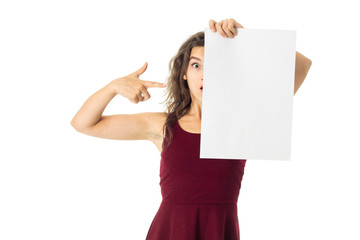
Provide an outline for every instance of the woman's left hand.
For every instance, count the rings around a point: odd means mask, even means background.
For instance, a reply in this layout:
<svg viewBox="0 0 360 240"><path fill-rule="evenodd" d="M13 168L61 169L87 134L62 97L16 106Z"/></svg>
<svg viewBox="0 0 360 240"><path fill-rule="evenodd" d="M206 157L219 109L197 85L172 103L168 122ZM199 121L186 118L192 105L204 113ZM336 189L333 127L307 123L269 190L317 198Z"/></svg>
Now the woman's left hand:
<svg viewBox="0 0 360 240"><path fill-rule="evenodd" d="M233 38L237 35L237 31L236 28L243 28L243 26L231 18L227 19L217 22L211 19L209 22L209 26L212 32L214 32L218 31L221 35L222 36L226 38L228 37Z"/></svg>

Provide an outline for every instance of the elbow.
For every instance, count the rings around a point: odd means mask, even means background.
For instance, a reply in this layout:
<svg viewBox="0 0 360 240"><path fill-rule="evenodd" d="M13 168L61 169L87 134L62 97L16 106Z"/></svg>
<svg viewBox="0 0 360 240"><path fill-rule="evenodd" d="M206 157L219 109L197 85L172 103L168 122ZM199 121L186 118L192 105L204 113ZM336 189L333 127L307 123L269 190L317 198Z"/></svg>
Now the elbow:
<svg viewBox="0 0 360 240"><path fill-rule="evenodd" d="M309 71L312 64L312 62L309 58L307 62L305 65L305 75L304 79L306 77Z"/></svg>
<svg viewBox="0 0 360 240"><path fill-rule="evenodd" d="M78 129L74 122L72 121L71 120L70 124L74 129L78 131Z"/></svg>
<svg viewBox="0 0 360 240"><path fill-rule="evenodd" d="M307 70L307 72L310 68L312 64L312 60L308 58L307 59L306 66Z"/></svg>
<svg viewBox="0 0 360 240"><path fill-rule="evenodd" d="M81 123L76 122L76 120L72 119L74 120L71 120L70 124L77 132L87 134L85 133L89 132L89 129L90 131L92 127L85 126L84 124L79 124Z"/></svg>
<svg viewBox="0 0 360 240"><path fill-rule="evenodd" d="M78 125L74 119L73 118L70 122L70 124L76 131L81 132L79 125Z"/></svg>

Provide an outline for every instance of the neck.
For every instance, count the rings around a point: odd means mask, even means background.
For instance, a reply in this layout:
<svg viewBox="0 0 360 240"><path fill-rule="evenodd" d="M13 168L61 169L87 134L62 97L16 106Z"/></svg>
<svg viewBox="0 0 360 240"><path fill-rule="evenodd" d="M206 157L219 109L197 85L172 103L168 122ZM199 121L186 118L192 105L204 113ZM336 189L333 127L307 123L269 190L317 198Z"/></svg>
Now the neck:
<svg viewBox="0 0 360 240"><path fill-rule="evenodd" d="M195 119L201 121L202 107L202 103L199 101L192 101L191 104L190 109L188 113L188 115L190 115Z"/></svg>

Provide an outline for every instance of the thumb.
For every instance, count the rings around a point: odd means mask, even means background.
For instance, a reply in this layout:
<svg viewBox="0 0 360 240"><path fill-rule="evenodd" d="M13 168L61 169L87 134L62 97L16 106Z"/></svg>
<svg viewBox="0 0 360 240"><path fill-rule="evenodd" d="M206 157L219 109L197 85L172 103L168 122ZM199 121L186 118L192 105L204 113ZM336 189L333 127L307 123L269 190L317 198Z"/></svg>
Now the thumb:
<svg viewBox="0 0 360 240"><path fill-rule="evenodd" d="M137 70L134 74L136 74L137 78L138 77L146 71L148 63L147 65L147 62L145 62L145 63L141 68Z"/></svg>

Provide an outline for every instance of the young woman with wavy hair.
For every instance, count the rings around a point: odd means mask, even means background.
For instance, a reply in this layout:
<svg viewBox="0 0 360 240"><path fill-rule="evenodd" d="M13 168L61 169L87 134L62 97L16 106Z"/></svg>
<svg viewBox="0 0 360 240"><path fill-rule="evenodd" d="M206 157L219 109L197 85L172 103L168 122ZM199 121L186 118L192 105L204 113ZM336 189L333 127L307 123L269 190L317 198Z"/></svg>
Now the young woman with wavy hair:
<svg viewBox="0 0 360 240"><path fill-rule="evenodd" d="M200 159L201 113L202 106L204 53L204 31L191 36L183 43L178 52L171 60L169 64L170 74L166 85L158 82L144 81L139 79L140 75L144 73L147 68L147 62L136 72L114 80L94 94L84 103L71 122L72 126L78 131L92 136L111 139L128 140L150 140L155 144L161 154L160 171L160 182L162 198L161 204L153 220L146 237L147 240L231 240L240 239L240 235L237 212L237 202L246 163L246 159ZM147 89L153 87L167 88L166 112L149 112L134 114L122 114L107 116L102 115L105 108L114 96L119 94L127 98L134 103L148 100L150 95ZM210 19L209 26L213 32L218 32L224 37L234 38L237 34L236 28L244 27L231 18L218 22ZM312 61L296 51L295 83L294 94L303 82L310 67Z"/></svg>

